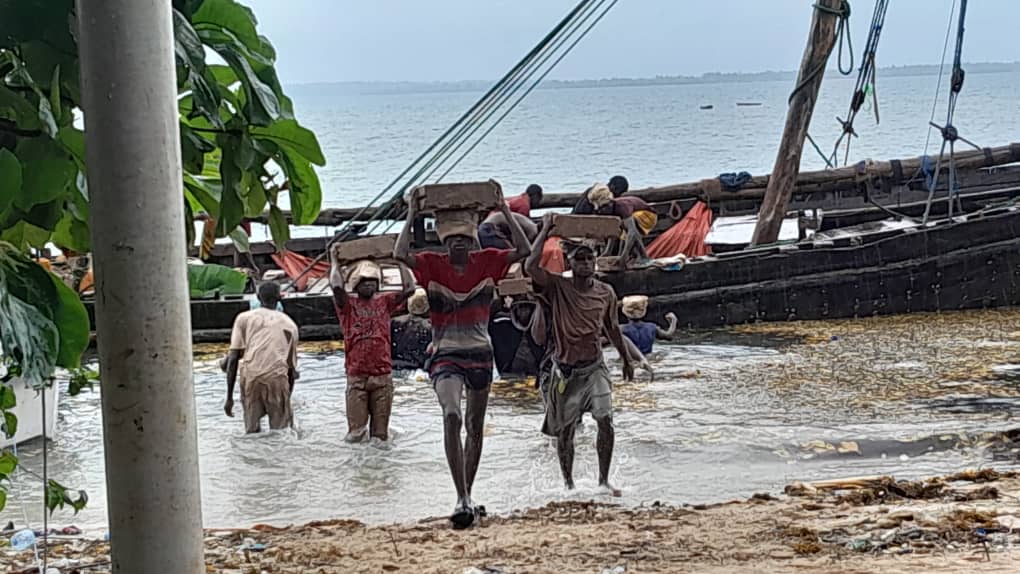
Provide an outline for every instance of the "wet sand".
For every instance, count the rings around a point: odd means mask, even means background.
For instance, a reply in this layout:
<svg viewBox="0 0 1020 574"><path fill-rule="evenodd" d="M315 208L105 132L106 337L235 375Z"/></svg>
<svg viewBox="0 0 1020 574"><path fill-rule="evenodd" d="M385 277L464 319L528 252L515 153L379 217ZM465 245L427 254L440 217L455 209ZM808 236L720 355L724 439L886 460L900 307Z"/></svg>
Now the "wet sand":
<svg viewBox="0 0 1020 574"><path fill-rule="evenodd" d="M1020 572L1020 476L987 469L918 482L898 481L885 477L789 485L784 494L761 494L744 501L681 507L654 504L630 509L599 502L557 502L541 508L484 519L481 525L466 531L452 531L442 518L401 525L367 526L354 520L328 521L283 528L259 526L244 530L208 530L206 540L207 573L333 574L363 572L506 574L729 572L888 572ZM108 572L107 542L67 540L54 542L50 557L65 573L94 563L90 572ZM30 572L31 564L7 558L7 571ZM258 550L242 550L246 539L259 545Z"/></svg>

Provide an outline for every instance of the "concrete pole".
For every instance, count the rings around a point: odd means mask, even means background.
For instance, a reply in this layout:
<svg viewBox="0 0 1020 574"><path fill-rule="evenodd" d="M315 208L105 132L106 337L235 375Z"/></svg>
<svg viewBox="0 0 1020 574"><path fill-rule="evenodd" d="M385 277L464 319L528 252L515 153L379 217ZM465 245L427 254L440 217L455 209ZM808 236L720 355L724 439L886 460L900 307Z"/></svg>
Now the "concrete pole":
<svg viewBox="0 0 1020 574"><path fill-rule="evenodd" d="M804 144L823 77L825 67L836 40L836 26L839 16L830 12L814 8L810 33L798 76L797 83L800 87L790 100L784 131L775 163L758 216L752 240L753 245L773 243L778 240L780 229L798 177ZM839 9L844 0L818 0L817 4L831 11ZM811 76L820 66L823 71Z"/></svg>
<svg viewBox="0 0 1020 574"><path fill-rule="evenodd" d="M100 366L105 456L113 570L117 574L163 573L186 574L205 573L188 289L171 0L77 0L82 89L85 118L93 251L96 279L96 321Z"/></svg>

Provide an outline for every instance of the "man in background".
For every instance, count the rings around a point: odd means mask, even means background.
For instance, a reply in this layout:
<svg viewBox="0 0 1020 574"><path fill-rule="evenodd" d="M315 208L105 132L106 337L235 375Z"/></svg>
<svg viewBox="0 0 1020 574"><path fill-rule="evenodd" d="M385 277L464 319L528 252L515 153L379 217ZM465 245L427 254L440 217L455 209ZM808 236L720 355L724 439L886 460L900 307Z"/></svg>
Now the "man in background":
<svg viewBox="0 0 1020 574"><path fill-rule="evenodd" d="M277 283L265 282L258 287L258 298L262 307L243 312L236 317L232 330L230 350L226 360L227 394L224 411L227 416L233 417L235 382L240 374L240 392L246 433L259 433L262 416L268 416L270 429L283 429L293 425L291 395L297 375L297 363L298 327L285 313L275 310L281 299L280 287Z"/></svg>

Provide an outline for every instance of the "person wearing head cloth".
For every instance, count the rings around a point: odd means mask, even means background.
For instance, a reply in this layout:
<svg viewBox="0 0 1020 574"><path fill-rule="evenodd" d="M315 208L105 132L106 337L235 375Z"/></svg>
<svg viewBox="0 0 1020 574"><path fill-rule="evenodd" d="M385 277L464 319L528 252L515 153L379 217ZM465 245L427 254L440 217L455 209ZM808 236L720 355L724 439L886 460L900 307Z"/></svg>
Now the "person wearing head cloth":
<svg viewBox="0 0 1020 574"><path fill-rule="evenodd" d="M504 200L500 200L499 209L509 226L515 250L480 249L477 236L477 215L468 211L444 211L436 214L437 231L446 251L442 253L422 252L413 255L410 250L413 223L418 211L418 198L412 197L408 204L407 221L395 245L394 256L412 268L419 285L427 291L433 335L428 371L443 414L445 452L457 495L457 501L451 521L455 528L468 528L485 510L472 501L472 488L482 451L484 419L493 372L493 352L488 327L496 282L504 278L512 264L529 256L530 246L523 231ZM462 413L461 400L466 395L466 407ZM462 443L461 426L466 430L466 439Z"/></svg>
<svg viewBox="0 0 1020 574"><path fill-rule="evenodd" d="M622 264L626 265L635 260L647 260L648 256L643 243L643 238L653 230L659 217L646 202L640 198L635 196L616 197L608 186L597 183L588 194L588 198L594 209L594 213L600 215L612 215L620 218L626 230L622 237L624 244L620 255Z"/></svg>
<svg viewBox="0 0 1020 574"><path fill-rule="evenodd" d="M571 214L582 215L588 215L595 214L596 210L589 199L589 194L598 184L587 188L572 210ZM616 175L610 179L607 186L613 198L621 197L629 191L629 182L623 175Z"/></svg>
<svg viewBox="0 0 1020 574"><path fill-rule="evenodd" d="M610 285L595 279L595 252L588 242L565 242L564 249L572 275L569 279L543 269L534 250L524 267L551 308L554 351L552 369L546 394L546 411L543 433L557 437L557 451L561 470L567 489L573 489L574 436L577 424L584 412L590 412L597 425L598 484L614 497L621 493L610 484L609 477L615 438L612 414L612 390L609 373L602 354L601 337L606 336L619 352L623 365L624 379L633 379L633 365L619 326L616 294ZM551 213L543 219L543 227L534 245L543 246L553 226L553 219Z"/></svg>
<svg viewBox="0 0 1020 574"><path fill-rule="evenodd" d="M392 353L393 365L396 370L410 370L421 369L426 366L427 350L432 340L432 329L428 318L429 310L427 295L424 289L418 288L407 302L408 313L393 318L391 324Z"/></svg>
<svg viewBox="0 0 1020 574"><path fill-rule="evenodd" d="M224 366L227 376L227 395L223 410L227 416L233 417L235 382L240 378L240 392L246 434L261 432L261 418L268 415L270 429L282 429L292 426L293 418L291 396L297 376L297 360L298 326L284 313L275 309L281 298L280 287L277 283L267 282L259 285L257 292L262 307L240 313L233 323L229 352Z"/></svg>
<svg viewBox="0 0 1020 574"><path fill-rule="evenodd" d="M653 351L655 339L671 340L676 330L677 318L672 312L665 314L670 326L667 329L663 329L653 322L647 322L643 320L647 313L648 297L643 295L634 295L625 297L621 301L621 307L624 315L630 321L622 327L623 333L636 347L643 355L647 355Z"/></svg>
<svg viewBox="0 0 1020 574"><path fill-rule="evenodd" d="M346 277L335 260L331 266L330 280L336 314L340 322L344 340L344 352L346 376L346 412L348 431L345 437L346 442L359 442L369 437L382 441L389 440L388 426L392 408L393 392L390 317L415 292L415 284L407 269L401 265L402 290L398 292L379 293L383 273L378 264L369 260L356 261L346 269Z"/></svg>

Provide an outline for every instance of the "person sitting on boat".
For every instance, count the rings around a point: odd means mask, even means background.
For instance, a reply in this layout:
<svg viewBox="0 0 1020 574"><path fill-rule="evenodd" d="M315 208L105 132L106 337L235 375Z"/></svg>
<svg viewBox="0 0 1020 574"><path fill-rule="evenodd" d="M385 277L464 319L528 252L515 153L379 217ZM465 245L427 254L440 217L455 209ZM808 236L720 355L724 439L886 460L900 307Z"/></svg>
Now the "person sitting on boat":
<svg viewBox="0 0 1020 574"><path fill-rule="evenodd" d="M573 489L574 436L577 424L584 412L590 412L598 427L597 443L599 474L599 485L615 496L620 496L621 492L610 485L609 478L615 435L612 418L612 386L601 348L600 337L604 333L617 349L623 363L623 376L628 380L633 378L633 368L618 321L617 298L612 286L595 279L595 253L590 243L563 243L572 275L569 279L560 274L548 272L541 267L539 248L546 240L552 227L551 213L543 220L543 228L526 263L526 269L534 284L551 308L553 341L555 352L546 398L546 414L542 432L557 439L557 452L564 481L567 489Z"/></svg>
<svg viewBox="0 0 1020 574"><path fill-rule="evenodd" d="M482 451L484 420L493 372L493 348L487 332L496 282L504 278L512 264L525 258L530 252L530 245L505 201L501 199L499 208L509 224L515 250L480 249L477 234L477 219L471 211L444 211L436 214L437 232L446 249L445 253L422 252L412 255L410 248L413 225L418 209L417 197L408 201L407 220L395 246L394 256L412 268L418 283L428 294L433 335L432 352L429 362L430 378L443 413L445 451L458 499L451 520L455 528L468 528L483 511L483 507L476 507L470 496ZM462 413L461 399L466 393L466 411ZM461 425L466 429L466 441L462 442Z"/></svg>
<svg viewBox="0 0 1020 574"><path fill-rule="evenodd" d="M532 209L536 209L540 206L543 196L543 188L537 184L530 184L523 194L513 197L507 200L507 204L512 212L530 218L530 213Z"/></svg>
<svg viewBox="0 0 1020 574"><path fill-rule="evenodd" d="M388 440L388 425L392 408L393 392L390 317L415 291L414 281L406 267L400 266L402 290L398 292L379 293L383 270L374 261L362 260L354 263L347 269L346 278L334 261L330 279L335 307L344 338L344 351L347 380L346 391L346 414L348 426L345 442L360 442L368 436L381 441Z"/></svg>
<svg viewBox="0 0 1020 574"><path fill-rule="evenodd" d="M427 295L424 289L418 288L412 296L407 300L407 314L392 318L391 324L392 356L394 370L412 370L425 368L428 355L428 348L432 340L432 328L428 318L429 310Z"/></svg>
<svg viewBox="0 0 1020 574"><path fill-rule="evenodd" d="M669 324L668 329L663 329L653 322L647 322L643 320L647 313L648 297L643 295L633 295L622 298L621 303L622 312L629 320L622 328L623 333L645 357L652 352L655 340L671 340L676 330L677 318L672 312L665 314Z"/></svg>
<svg viewBox="0 0 1020 574"><path fill-rule="evenodd" d="M297 349L299 334L297 325L285 314L275 309L281 298L280 285L267 281L258 287L258 296L262 307L240 313L235 319L231 335L230 350L226 360L227 396L223 409L227 416L233 417L235 382L240 374L240 392L246 433L259 433L261 417L268 415L270 429L282 429L292 426L293 418L291 396L297 376Z"/></svg>
<svg viewBox="0 0 1020 574"><path fill-rule="evenodd" d="M489 214L478 227L478 237L481 248L512 249L512 236L507 217L499 211ZM537 236L538 226L527 216L515 212L510 214L524 232L529 244Z"/></svg>
<svg viewBox="0 0 1020 574"><path fill-rule="evenodd" d="M584 192L572 210L571 214L584 215L596 214L596 208L589 199L589 193L598 185L593 185ZM607 186L614 199L625 195L629 189L629 182L623 175L616 175L610 179Z"/></svg>
<svg viewBox="0 0 1020 574"><path fill-rule="evenodd" d="M625 229L622 239L624 243L620 255L621 266L628 267L634 261L644 261L649 259L642 240L654 229L658 219L657 215L645 201L635 196L614 197L607 185L595 185L588 195L589 200L595 208L595 213L599 215L614 215L620 218Z"/></svg>

